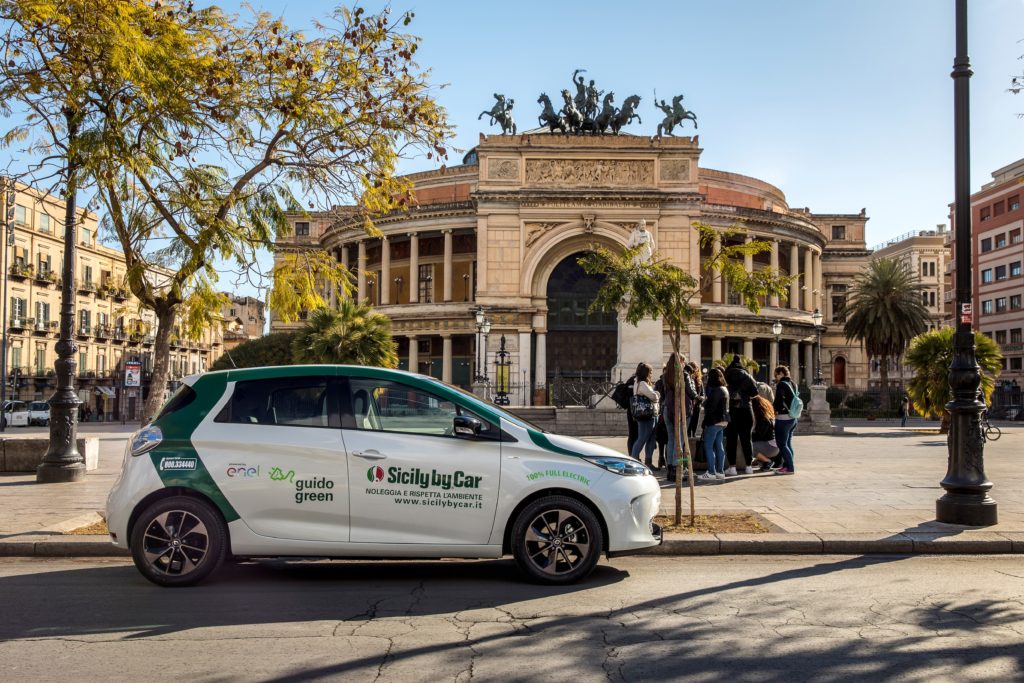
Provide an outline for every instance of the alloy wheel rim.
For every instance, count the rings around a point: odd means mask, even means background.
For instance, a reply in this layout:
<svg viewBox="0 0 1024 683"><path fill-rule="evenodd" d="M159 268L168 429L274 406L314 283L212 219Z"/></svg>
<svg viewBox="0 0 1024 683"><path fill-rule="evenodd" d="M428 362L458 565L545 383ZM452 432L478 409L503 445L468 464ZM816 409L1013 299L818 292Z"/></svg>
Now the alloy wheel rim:
<svg viewBox="0 0 1024 683"><path fill-rule="evenodd" d="M535 517L528 526L525 535L526 555L531 563L544 574L556 576L571 572L587 560L591 552L591 540L589 532L580 518L572 512L562 509L554 509L543 512Z"/></svg>
<svg viewBox="0 0 1024 683"><path fill-rule="evenodd" d="M194 514L181 510L172 510L163 513L154 518L147 527L143 539L143 550L147 563L158 573L168 576L185 576L195 571L202 563L209 551L209 533L204 523Z"/></svg>

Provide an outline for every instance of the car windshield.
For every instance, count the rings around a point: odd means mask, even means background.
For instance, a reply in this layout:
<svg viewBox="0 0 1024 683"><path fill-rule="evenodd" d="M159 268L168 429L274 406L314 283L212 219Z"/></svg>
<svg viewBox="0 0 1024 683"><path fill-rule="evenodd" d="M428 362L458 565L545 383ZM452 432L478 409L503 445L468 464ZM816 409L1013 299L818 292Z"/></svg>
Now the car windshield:
<svg viewBox="0 0 1024 683"><path fill-rule="evenodd" d="M458 392L476 407L481 408L485 411L490 411L495 412L505 419L519 427L525 429L531 429L540 432L546 432L542 428L528 421L502 409L492 404L484 402L477 396L459 387L445 383L433 377L426 377L431 381L444 387Z"/></svg>

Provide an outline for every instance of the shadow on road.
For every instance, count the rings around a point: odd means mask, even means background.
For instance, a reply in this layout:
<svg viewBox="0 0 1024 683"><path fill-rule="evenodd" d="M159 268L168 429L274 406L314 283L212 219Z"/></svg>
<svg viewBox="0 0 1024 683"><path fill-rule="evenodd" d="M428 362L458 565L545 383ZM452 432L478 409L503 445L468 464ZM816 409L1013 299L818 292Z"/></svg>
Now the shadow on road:
<svg viewBox="0 0 1024 683"><path fill-rule="evenodd" d="M509 669L508 680L550 680L552 665L563 677L600 677L612 680L662 680L693 676L763 680L928 679L927 672L994 661L1017 672L1024 663L1024 647L971 636L985 628L1013 625L1022 619L1020 605L990 600L924 603L896 616L843 609L840 594L821 593L822 614L805 614L785 597L823 584L806 580L901 563L906 556L869 556L839 559L831 558L742 580L714 582L710 586L687 589L686 574L675 567L665 575L681 585L667 596L662 583L655 598L635 600L636 584L616 599L616 587L631 579L629 572L601 564L585 583L557 588L523 583L512 561L448 562L269 562L228 564L208 582L191 589L162 589L145 582L132 566L118 565L37 573L0 578L0 595L6 596L0 640L115 636L117 640L147 639L207 628L322 622L342 625L440 616L456 624L465 638L396 639L385 654L366 647L330 664L295 662L289 673L265 680L285 682L371 674L393 666L399 670L425 662L471 662L487 656L489 662L530 662L544 654L544 670ZM495 609L483 630L470 628L482 621L459 613ZM735 632L749 633L754 623L758 643L739 640ZM570 601L547 601L570 594Z"/></svg>

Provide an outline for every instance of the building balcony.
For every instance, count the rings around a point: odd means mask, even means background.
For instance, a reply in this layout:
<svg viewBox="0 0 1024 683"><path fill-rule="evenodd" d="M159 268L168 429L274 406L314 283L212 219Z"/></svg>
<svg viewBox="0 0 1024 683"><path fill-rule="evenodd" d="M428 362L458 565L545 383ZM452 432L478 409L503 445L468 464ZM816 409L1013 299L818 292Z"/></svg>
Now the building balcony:
<svg viewBox="0 0 1024 683"><path fill-rule="evenodd" d="M45 320L36 320L33 324L33 332L43 334L49 333L51 329L51 321Z"/></svg>
<svg viewBox="0 0 1024 683"><path fill-rule="evenodd" d="M142 345L153 345L155 342L155 336L150 334L145 334L142 339Z"/></svg>
<svg viewBox="0 0 1024 683"><path fill-rule="evenodd" d="M118 328L114 328L111 333L111 339L116 342L124 342L127 338L127 334L124 329Z"/></svg>
<svg viewBox="0 0 1024 683"><path fill-rule="evenodd" d="M97 339L106 339L110 337L110 331L108 327L102 324L96 326L94 334Z"/></svg>
<svg viewBox="0 0 1024 683"><path fill-rule="evenodd" d="M122 302L128 299L130 295L129 291L125 288L119 287L112 287L108 289L108 294L115 302Z"/></svg>
<svg viewBox="0 0 1024 683"><path fill-rule="evenodd" d="M27 264L16 262L9 266L9 274L13 279L22 280L34 276L34 268L31 264Z"/></svg>
<svg viewBox="0 0 1024 683"><path fill-rule="evenodd" d="M76 335L81 337L85 337L92 336L92 326L80 324L76 330Z"/></svg>
<svg viewBox="0 0 1024 683"><path fill-rule="evenodd" d="M12 316L9 321L9 328L12 330L22 330L31 325L28 319L21 317L16 317Z"/></svg>
<svg viewBox="0 0 1024 683"><path fill-rule="evenodd" d="M38 284L43 286L47 286L54 283L57 279L56 274L48 270L37 270L33 276L33 280Z"/></svg>

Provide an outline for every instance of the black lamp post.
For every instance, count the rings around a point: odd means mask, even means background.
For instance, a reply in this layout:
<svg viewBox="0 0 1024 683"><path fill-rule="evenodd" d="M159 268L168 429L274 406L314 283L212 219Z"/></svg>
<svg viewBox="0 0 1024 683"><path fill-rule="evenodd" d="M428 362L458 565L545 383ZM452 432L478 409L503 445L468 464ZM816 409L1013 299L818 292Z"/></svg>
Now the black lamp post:
<svg viewBox="0 0 1024 683"><path fill-rule="evenodd" d="M490 322L486 317L485 310L481 305L473 309L476 328L476 370L474 382L479 383L486 383L488 380L486 366L486 340L490 330Z"/></svg>
<svg viewBox="0 0 1024 683"><path fill-rule="evenodd" d="M774 377L775 367L781 365L780 358L781 351L780 340L783 329L782 321L776 320L772 325L772 332L775 342L775 350L776 352L774 360L775 366L769 369L769 378Z"/></svg>
<svg viewBox="0 0 1024 683"><path fill-rule="evenodd" d="M816 341L815 350L816 360L815 375L813 383L819 386L824 384L824 380L822 375L821 360L821 333L823 329L822 321L823 317L819 310L815 309L812 315L812 319L816 333Z"/></svg>
<svg viewBox="0 0 1024 683"><path fill-rule="evenodd" d="M506 339L503 334L500 339L500 347L497 353L496 368L496 395L493 402L498 405L510 405L510 400L508 395L510 391L510 376L511 367L510 354L506 348Z"/></svg>
<svg viewBox="0 0 1024 683"><path fill-rule="evenodd" d="M951 415L947 474L940 484L946 491L936 502L936 520L942 522L974 526L989 526L997 523L997 504L987 493L993 486L984 473L984 436L979 422L985 404L977 399L981 379L980 369L976 358L973 328L971 249L972 233L970 200L969 79L972 73L967 52L967 0L956 0L956 52L952 76L954 82L955 208L956 331L949 379L953 399L945 406Z"/></svg>

